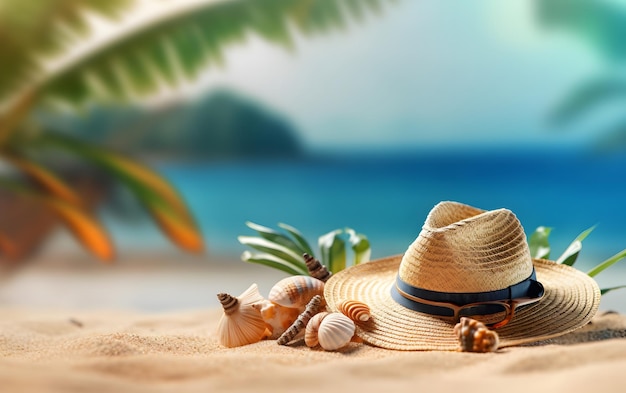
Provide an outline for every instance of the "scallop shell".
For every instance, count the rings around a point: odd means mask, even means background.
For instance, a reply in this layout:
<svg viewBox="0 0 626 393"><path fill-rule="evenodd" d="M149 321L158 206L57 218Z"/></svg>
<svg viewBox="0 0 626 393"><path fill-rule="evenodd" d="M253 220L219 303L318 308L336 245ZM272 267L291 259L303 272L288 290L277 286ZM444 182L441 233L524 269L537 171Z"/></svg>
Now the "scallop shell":
<svg viewBox="0 0 626 393"><path fill-rule="evenodd" d="M499 335L494 331L490 330L482 323L473 319L465 317L462 317L459 323L454 326L454 333L459 340L460 348L459 346L460 351L467 352L494 352L497 350L499 342Z"/></svg>
<svg viewBox="0 0 626 393"><path fill-rule="evenodd" d="M322 321L330 313L326 312L320 312L311 318L306 326L305 333L304 337L305 343L308 347L312 348L318 345L319 343L318 335L319 327Z"/></svg>
<svg viewBox="0 0 626 393"><path fill-rule="evenodd" d="M303 258L306 264L307 269L309 272L310 276L314 277L324 282L328 280L332 274L325 266L320 263L320 261L315 258L307 253L303 253Z"/></svg>
<svg viewBox="0 0 626 393"><path fill-rule="evenodd" d="M355 332L356 327L354 322L346 316L340 313L331 313L323 318L319 326L318 335L319 344L324 349L328 351L336 350L343 347L349 343Z"/></svg>
<svg viewBox="0 0 626 393"><path fill-rule="evenodd" d="M253 307L259 310L270 334L269 339L276 339L286 331L298 317L300 313L300 309L294 308L290 308L279 305L268 300L264 299L262 302L254 304Z"/></svg>
<svg viewBox="0 0 626 393"><path fill-rule="evenodd" d="M361 322L365 322L369 320L371 316L369 307L364 303L354 300L343 300L338 306L338 310L342 313L347 316L352 320L358 323Z"/></svg>
<svg viewBox="0 0 626 393"><path fill-rule="evenodd" d="M274 285L270 291L268 298L271 301L284 307L297 308L303 307L316 295L323 296L324 286L324 282L313 277L302 275L286 277Z"/></svg>
<svg viewBox="0 0 626 393"><path fill-rule="evenodd" d="M238 297L234 297L225 293L220 293L217 296L224 309L224 313L218 323L217 331L219 340L221 344L227 347L233 347L240 346L257 342L267 335L266 325L259 310L253 304L263 301L263 297L259 293L258 288L256 284L252 284L245 292Z"/></svg>

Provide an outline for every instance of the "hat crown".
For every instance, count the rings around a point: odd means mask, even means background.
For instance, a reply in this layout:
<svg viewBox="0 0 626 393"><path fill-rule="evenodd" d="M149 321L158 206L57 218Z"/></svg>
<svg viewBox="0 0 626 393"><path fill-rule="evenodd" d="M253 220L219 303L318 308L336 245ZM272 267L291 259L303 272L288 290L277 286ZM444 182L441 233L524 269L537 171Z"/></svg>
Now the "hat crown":
<svg viewBox="0 0 626 393"><path fill-rule="evenodd" d="M404 254L399 270L399 276L403 281L412 286L433 291L453 293L467 293L492 291L506 288L527 279L532 273L533 265L525 234L520 222L510 210L504 209L486 211L455 202L441 202L431 210L419 235Z"/></svg>

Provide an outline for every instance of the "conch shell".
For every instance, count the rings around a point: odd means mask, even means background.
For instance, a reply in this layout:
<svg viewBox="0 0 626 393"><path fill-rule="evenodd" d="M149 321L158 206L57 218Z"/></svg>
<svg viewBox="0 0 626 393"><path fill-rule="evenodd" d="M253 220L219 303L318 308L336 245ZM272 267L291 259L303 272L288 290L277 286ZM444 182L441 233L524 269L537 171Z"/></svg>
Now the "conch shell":
<svg viewBox="0 0 626 393"><path fill-rule="evenodd" d="M224 309L224 313L218 323L217 331L220 343L227 347L235 347L257 342L267 335L266 325L259 310L253 306L256 303L263 301L263 297L259 293L257 284L253 284L237 298L225 293L219 293L217 296Z"/></svg>
<svg viewBox="0 0 626 393"><path fill-rule="evenodd" d="M343 300L338 306L338 310L342 313L347 316L356 323L365 322L369 320L371 316L369 307L364 303L354 300Z"/></svg>
<svg viewBox="0 0 626 393"><path fill-rule="evenodd" d="M356 328L355 323L348 317L340 313L331 313L323 318L318 329L318 338L320 346L327 351L331 351L339 349L347 345L351 340L354 335Z"/></svg>
<svg viewBox="0 0 626 393"><path fill-rule="evenodd" d="M302 275L296 275L282 279L272 287L269 293L268 300L285 307L296 308L304 307L315 295L323 296L324 286L324 282L313 277Z"/></svg>
<svg viewBox="0 0 626 393"><path fill-rule="evenodd" d="M490 330L482 323L473 319L465 317L461 317L460 322L454 326L454 334L458 337L460 346L459 349L464 352L494 352L498 349L499 337L495 331Z"/></svg>
<svg viewBox="0 0 626 393"><path fill-rule="evenodd" d="M277 343L280 345L285 345L292 341L299 333L303 331L312 317L318 313L321 307L322 301L321 295L315 295L309 302L304 310L290 327L278 338Z"/></svg>
<svg viewBox="0 0 626 393"><path fill-rule="evenodd" d="M296 308L290 308L279 305L268 300L264 299L262 302L254 304L253 307L259 310L269 332L269 339L276 339L286 331L298 317L300 313L300 309Z"/></svg>
<svg viewBox="0 0 626 393"><path fill-rule="evenodd" d="M305 343L308 347L313 348L319 344L318 335L319 328L322 321L329 313L327 312L320 312L311 318L306 326L304 338Z"/></svg>
<svg viewBox="0 0 626 393"><path fill-rule="evenodd" d="M324 282L328 280L332 274L325 266L320 263L320 261L315 258L307 253L303 253L303 258L305 262L310 275Z"/></svg>

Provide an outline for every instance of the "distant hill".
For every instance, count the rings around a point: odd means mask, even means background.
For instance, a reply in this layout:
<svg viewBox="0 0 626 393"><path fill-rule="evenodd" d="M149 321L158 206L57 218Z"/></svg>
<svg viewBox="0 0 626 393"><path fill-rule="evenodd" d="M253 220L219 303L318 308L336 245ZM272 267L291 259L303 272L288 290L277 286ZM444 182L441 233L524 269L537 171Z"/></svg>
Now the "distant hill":
<svg viewBox="0 0 626 393"><path fill-rule="evenodd" d="M128 153L175 159L205 159L209 160L229 158L272 157L297 157L304 152L296 130L287 120L251 100L226 90L219 90L190 103L179 103L157 110L146 110L136 107L95 107L81 116L42 114L45 123L53 128L73 134L91 142L113 147Z"/></svg>

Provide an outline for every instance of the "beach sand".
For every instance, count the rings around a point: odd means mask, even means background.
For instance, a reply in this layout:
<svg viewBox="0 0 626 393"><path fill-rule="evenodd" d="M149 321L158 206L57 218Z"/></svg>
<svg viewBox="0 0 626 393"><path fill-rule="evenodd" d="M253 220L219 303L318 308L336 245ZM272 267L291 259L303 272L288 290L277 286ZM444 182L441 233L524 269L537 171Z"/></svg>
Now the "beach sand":
<svg viewBox="0 0 626 393"><path fill-rule="evenodd" d="M174 264L155 261L125 262L111 268L92 262L65 260L61 262L41 261L29 265L5 280L0 292L0 388L4 392L273 392L281 391L314 392L427 392L477 391L520 392L546 391L555 392L624 392L626 360L626 315L619 313L600 312L589 325L564 337L537 345L502 349L495 353L481 354L446 352L411 352L391 351L355 342L336 353L307 348L301 340L290 346L280 346L269 340L237 348L222 348L216 337L217 322L222 312L214 295L222 290L237 295L253 282L258 282L262 294L267 294L272 283L285 276L280 272L235 261L219 261L208 264L181 260Z"/></svg>
<svg viewBox="0 0 626 393"><path fill-rule="evenodd" d="M50 311L5 308L0 310L0 378L3 392L211 392L342 391L360 392L435 391L440 392L489 390L512 392L544 391L557 392L582 392L587 391L616 392L624 390L623 371L626 367L626 339L620 338L626 330L626 318L618 313L597 316L590 325L561 339L535 346L508 348L489 354L442 352L405 352L385 350L354 342L338 352L309 349L301 341L289 346L280 346L269 340L237 348L224 348L216 341L215 328L222 310L216 309L178 313L144 314L125 312Z"/></svg>

